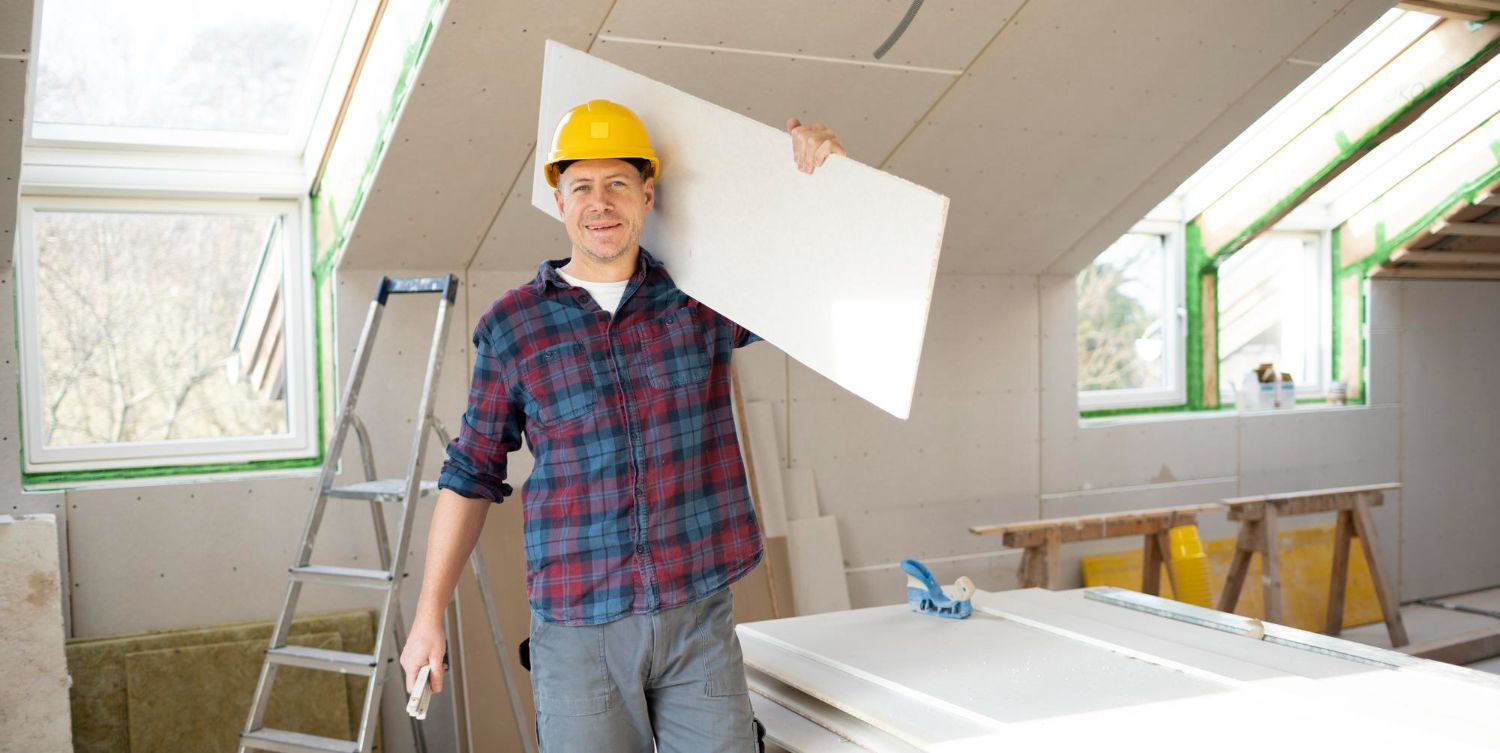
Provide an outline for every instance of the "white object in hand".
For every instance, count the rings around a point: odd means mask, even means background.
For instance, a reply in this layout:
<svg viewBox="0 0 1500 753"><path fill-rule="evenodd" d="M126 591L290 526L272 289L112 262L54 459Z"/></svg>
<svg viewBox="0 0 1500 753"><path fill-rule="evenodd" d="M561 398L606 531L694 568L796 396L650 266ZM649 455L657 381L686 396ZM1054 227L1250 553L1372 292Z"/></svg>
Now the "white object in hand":
<svg viewBox="0 0 1500 753"><path fill-rule="evenodd" d="M413 690L406 708L408 715L424 721L432 694L430 690L428 681L431 665L425 665L419 670Z"/></svg>

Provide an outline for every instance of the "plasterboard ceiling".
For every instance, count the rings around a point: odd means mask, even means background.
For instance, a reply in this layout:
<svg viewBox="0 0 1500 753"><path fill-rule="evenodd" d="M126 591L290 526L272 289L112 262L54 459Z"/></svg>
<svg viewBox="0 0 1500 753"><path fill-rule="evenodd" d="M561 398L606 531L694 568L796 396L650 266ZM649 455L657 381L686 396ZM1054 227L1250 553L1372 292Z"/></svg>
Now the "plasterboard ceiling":
<svg viewBox="0 0 1500 753"><path fill-rule="evenodd" d="M1256 3L1195 0L1118 3L1077 0L925 3L906 33L878 65L870 55L910 7L908 2L778 2L750 5L717 0L690 6L656 0L542 6L517 3L453 0L345 258L350 266L530 269L542 258L567 255L565 238L554 222L527 205L515 177L529 175L543 38L552 37L777 127L792 115L823 120L843 133L853 155L952 197L942 271L948 273L1071 273L1130 225L1189 174L1391 4L1383 0L1279 0Z"/></svg>
<svg viewBox="0 0 1500 753"><path fill-rule="evenodd" d="M6 0L0 3L0 53L11 55L23 55L27 53L32 37L33 0Z"/></svg>
<svg viewBox="0 0 1500 753"><path fill-rule="evenodd" d="M8 0L0 4L0 53L6 56L0 58L0 248L11 249L14 237L20 162L23 136L24 105L33 9L32 0ZM5 264L10 264L7 254Z"/></svg>

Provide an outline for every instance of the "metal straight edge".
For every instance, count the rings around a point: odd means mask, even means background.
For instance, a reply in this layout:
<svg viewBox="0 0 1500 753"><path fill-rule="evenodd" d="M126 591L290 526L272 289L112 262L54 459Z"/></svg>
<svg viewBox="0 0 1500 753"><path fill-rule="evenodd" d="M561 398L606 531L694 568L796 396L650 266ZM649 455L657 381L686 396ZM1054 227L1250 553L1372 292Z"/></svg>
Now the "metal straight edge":
<svg viewBox="0 0 1500 753"><path fill-rule="evenodd" d="M1251 637L1255 628L1253 619L1112 587L1085 588L1084 598L1090 600L1233 634ZM1415 660L1402 654L1273 623L1261 622L1264 642L1311 652L1368 665L1386 668L1413 666Z"/></svg>

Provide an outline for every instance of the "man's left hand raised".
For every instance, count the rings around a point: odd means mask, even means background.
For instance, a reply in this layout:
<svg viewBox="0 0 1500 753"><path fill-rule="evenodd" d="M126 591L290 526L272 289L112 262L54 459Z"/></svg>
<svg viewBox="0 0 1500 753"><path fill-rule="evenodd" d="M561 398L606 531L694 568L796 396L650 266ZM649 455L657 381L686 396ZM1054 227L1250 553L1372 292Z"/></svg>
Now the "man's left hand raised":
<svg viewBox="0 0 1500 753"><path fill-rule="evenodd" d="M803 172L810 174L827 159L829 154L834 153L847 156L847 151L840 141L836 133L820 123L804 125L796 118L788 118L787 129L792 138L793 153L798 169Z"/></svg>

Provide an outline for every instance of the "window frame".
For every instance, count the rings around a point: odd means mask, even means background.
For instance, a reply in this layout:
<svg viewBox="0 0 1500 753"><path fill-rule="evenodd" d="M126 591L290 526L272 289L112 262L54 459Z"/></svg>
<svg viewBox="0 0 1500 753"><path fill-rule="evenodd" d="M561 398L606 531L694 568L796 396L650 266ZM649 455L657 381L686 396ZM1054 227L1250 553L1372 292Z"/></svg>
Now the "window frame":
<svg viewBox="0 0 1500 753"><path fill-rule="evenodd" d="M16 258L17 307L19 331L24 473L29 474L219 464L242 464L260 461L316 458L320 455L319 420L311 273L309 268L308 203L305 199L160 198L47 195L23 194L18 203ZM287 432L278 435L141 441L48 447L44 444L43 380L38 295L39 258L33 230L37 211L74 211L241 214L280 218L284 248L282 278L284 305Z"/></svg>
<svg viewBox="0 0 1500 753"><path fill-rule="evenodd" d="M1163 287L1166 294L1163 338L1167 383L1166 387L1134 388L1107 390L1077 390L1080 412L1147 409L1186 405L1186 350L1187 312L1185 306L1185 235L1183 224L1154 220L1142 220L1123 235L1134 234L1158 235L1163 238L1167 284ZM1075 325L1073 356L1076 365L1078 359L1077 338Z"/></svg>

